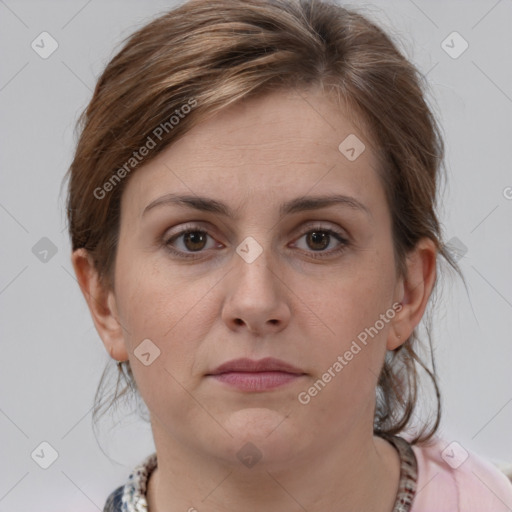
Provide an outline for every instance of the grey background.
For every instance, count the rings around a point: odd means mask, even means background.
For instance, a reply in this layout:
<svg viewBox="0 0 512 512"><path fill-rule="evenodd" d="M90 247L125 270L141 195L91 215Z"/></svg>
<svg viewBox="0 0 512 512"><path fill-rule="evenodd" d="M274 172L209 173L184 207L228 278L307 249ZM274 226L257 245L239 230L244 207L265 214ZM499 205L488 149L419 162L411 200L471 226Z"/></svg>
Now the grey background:
<svg viewBox="0 0 512 512"><path fill-rule="evenodd" d="M95 330L72 271L61 180L70 162L75 142L73 131L76 119L89 100L99 73L117 50L119 41L174 3L166 1L0 1L0 32L2 55L0 75L1 141L0 215L2 246L0 273L1 357L0 386L0 511L101 510L107 495L125 480L132 468L154 449L149 425L123 413L103 423L97 442L91 426L91 402L102 370L109 358ZM429 78L433 103L445 133L449 179L441 211L446 241L457 237L468 249L460 262L469 286L469 296L460 281L449 278L442 291L434 335L444 409L441 435L492 460L512 462L512 342L512 221L512 178L510 158L512 127L512 0L452 1L401 0L358 4L403 42L403 50ZM30 45L42 31L48 31L60 46L48 59L42 59ZM440 43L455 30L469 43L469 48L455 60L444 51ZM44 470L30 456L44 440L58 452L58 459ZM39 242L46 236L58 251L41 262L47 241Z"/></svg>

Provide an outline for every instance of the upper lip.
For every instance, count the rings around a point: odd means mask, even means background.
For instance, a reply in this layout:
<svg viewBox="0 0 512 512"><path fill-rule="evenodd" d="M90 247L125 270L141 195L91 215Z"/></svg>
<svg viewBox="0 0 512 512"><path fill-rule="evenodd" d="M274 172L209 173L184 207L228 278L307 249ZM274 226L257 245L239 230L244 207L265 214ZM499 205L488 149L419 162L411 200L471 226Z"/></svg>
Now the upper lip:
<svg viewBox="0 0 512 512"><path fill-rule="evenodd" d="M231 372L259 372L278 371L295 374L304 374L304 372L298 368L290 364L278 359L269 357L258 360L254 360L246 358L235 359L222 364L208 374L209 375L213 375Z"/></svg>

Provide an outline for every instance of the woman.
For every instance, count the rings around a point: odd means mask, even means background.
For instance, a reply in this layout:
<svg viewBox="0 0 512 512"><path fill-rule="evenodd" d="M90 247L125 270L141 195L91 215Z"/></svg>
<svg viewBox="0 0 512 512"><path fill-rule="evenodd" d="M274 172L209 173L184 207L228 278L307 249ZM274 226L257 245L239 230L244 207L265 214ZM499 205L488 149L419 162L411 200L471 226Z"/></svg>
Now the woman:
<svg viewBox="0 0 512 512"><path fill-rule="evenodd" d="M436 376L419 357L417 329L436 285L438 254L459 270L443 243L435 206L444 148L436 122L424 98L419 75L382 30L357 13L327 2L192 0L162 16L135 32L106 68L81 119L82 131L69 174L68 214L75 272L104 346L148 407L156 449L107 500L104 511L237 510L437 511L508 510L512 507L512 486L501 472L460 445L434 437L441 417ZM431 416L413 424L421 367L430 378L439 403Z"/></svg>

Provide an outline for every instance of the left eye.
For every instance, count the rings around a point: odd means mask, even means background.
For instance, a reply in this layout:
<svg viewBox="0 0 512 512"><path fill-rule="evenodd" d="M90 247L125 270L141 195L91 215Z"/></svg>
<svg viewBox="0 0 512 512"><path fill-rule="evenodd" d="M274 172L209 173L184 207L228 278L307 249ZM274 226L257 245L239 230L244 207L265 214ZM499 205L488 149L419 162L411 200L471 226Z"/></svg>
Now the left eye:
<svg viewBox="0 0 512 512"><path fill-rule="evenodd" d="M346 241L340 234L332 230L324 228L314 228L303 234L299 239L299 240L305 237L307 248L299 247L305 250L312 250L315 252L331 252L329 251L325 251L335 239L338 243L338 245L345 245Z"/></svg>

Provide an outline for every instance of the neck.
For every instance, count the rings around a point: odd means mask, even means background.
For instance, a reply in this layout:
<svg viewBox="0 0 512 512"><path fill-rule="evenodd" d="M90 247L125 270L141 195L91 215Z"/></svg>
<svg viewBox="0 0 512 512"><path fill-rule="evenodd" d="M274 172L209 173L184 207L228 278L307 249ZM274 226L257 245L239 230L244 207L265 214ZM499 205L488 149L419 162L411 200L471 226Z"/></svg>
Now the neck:
<svg viewBox="0 0 512 512"><path fill-rule="evenodd" d="M158 459L158 466L149 479L147 498L150 512L197 511L221 512L240 510L255 512L265 510L269 512L300 511L316 512L327 510L347 511L352 510L379 511L392 511L398 487L400 463L398 454L392 445L370 432L362 441L360 433L345 437L335 446L327 446L321 451L316 447L309 453L297 455L282 465L259 462L251 468L200 454L189 449L177 441L171 442L159 435L158 428L153 427Z"/></svg>

